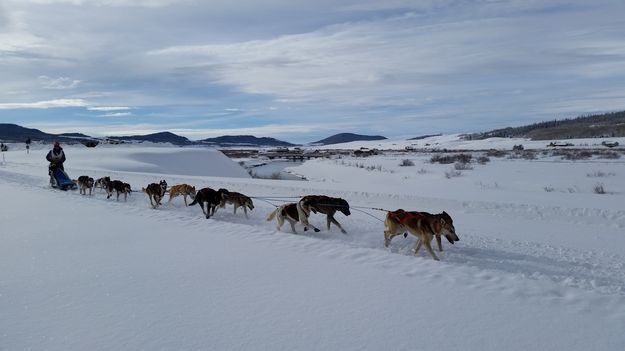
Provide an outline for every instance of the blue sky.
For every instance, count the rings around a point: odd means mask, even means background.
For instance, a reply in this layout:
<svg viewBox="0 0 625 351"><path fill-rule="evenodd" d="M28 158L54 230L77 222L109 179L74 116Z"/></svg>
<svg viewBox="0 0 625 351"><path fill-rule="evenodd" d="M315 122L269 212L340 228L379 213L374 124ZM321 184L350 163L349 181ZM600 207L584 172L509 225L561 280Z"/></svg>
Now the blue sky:
<svg viewBox="0 0 625 351"><path fill-rule="evenodd" d="M141 134L167 130L195 139L228 134L252 134L299 142L309 142L339 132L381 134L390 137L411 137L425 134L479 131L589 113L625 109L625 1L449 0L359 0L180 1L166 0L0 0L0 122L16 123L50 132L81 132L95 136Z"/></svg>

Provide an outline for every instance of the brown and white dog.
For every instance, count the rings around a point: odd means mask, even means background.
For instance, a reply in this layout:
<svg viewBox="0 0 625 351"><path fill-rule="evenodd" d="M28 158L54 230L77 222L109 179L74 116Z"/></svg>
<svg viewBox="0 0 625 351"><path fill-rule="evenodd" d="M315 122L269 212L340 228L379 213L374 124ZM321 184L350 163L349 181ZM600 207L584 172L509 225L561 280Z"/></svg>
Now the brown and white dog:
<svg viewBox="0 0 625 351"><path fill-rule="evenodd" d="M89 189L89 195L92 195L92 190L94 186L94 179L88 176L84 175L79 177L78 178L76 182L78 185L80 194L86 195L86 190Z"/></svg>
<svg viewBox="0 0 625 351"><path fill-rule="evenodd" d="M158 184L154 183L149 184L146 188L142 188L142 191L148 195L152 208L156 209L161 204L161 200L164 196L167 190L167 184L165 180L161 180Z"/></svg>
<svg viewBox="0 0 625 351"><path fill-rule="evenodd" d="M224 189L220 189L216 191L210 188L204 188L197 191L193 202L188 205L191 206L199 203L206 218L208 219L212 215L214 215L216 207L219 206L228 193L228 190ZM206 211L205 208L205 202L206 204Z"/></svg>
<svg viewBox="0 0 625 351"><path fill-rule="evenodd" d="M309 223L308 219L311 213L318 213L326 214L327 218L327 227L329 231L331 223L333 223L340 228L341 232L345 234L346 232L334 217L334 214L338 211L342 212L345 216L351 215L349 205L345 199L330 197L323 195L309 195L303 197L297 204L297 208L299 216L299 220L305 227L305 231L308 227L312 227L316 231L320 231L316 227Z"/></svg>
<svg viewBox="0 0 625 351"><path fill-rule="evenodd" d="M189 206L187 204L187 196L189 196L193 199L196 195L196 191L195 187L187 184L180 184L170 187L169 192L169 199L168 204L170 204L173 198L177 196L182 195L184 200L185 206Z"/></svg>
<svg viewBox="0 0 625 351"><path fill-rule="evenodd" d="M290 204L285 204L278 207L272 212L271 212L267 218L267 221L270 221L277 217L278 224L276 229L280 231L282 226L286 220L290 223L293 233L297 234L297 231L295 229L295 224L299 222L299 217L297 205L296 203L288 203ZM315 228L315 232L320 230Z"/></svg>
<svg viewBox="0 0 625 351"><path fill-rule="evenodd" d="M389 211L386 216L385 221L385 229L384 233L385 239L385 245L387 248L393 237L408 232L416 236L418 239L414 249L415 256L423 243L434 260L439 260L431 246L431 242L434 236L436 236L440 252L442 251L441 236L444 235L447 239L452 244L459 239L455 232L453 221L449 215L445 212L438 214L432 214L425 212L408 212L401 209L394 211Z"/></svg>
<svg viewBox="0 0 625 351"><path fill-rule="evenodd" d="M237 192L228 192L224 199L222 201L220 205L221 208L224 208L226 204L234 204L234 213L235 215L238 207L243 207L246 218L249 218L247 212L248 208L253 211L254 207L253 202L251 198L247 196Z"/></svg>

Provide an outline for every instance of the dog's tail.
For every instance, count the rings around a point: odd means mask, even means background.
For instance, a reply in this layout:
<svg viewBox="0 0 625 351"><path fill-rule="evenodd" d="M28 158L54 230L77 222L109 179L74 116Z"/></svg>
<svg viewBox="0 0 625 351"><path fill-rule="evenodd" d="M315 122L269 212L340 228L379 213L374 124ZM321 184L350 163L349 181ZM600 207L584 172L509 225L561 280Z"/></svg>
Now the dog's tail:
<svg viewBox="0 0 625 351"><path fill-rule="evenodd" d="M195 199L187 206L192 206L196 204L197 204L197 199Z"/></svg>
<svg viewBox="0 0 625 351"><path fill-rule="evenodd" d="M277 208L273 211L271 212L267 218L267 221L269 221L273 220L281 209L279 206L278 208Z"/></svg>

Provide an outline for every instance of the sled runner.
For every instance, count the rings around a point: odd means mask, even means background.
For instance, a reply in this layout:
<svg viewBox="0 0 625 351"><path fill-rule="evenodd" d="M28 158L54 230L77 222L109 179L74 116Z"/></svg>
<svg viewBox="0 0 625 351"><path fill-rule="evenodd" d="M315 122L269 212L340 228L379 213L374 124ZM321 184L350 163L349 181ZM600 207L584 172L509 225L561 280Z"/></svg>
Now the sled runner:
<svg viewBox="0 0 625 351"><path fill-rule="evenodd" d="M66 173L62 169L58 168L49 168L50 181L50 185L54 188L65 190L75 190L77 187L76 183L72 181Z"/></svg>

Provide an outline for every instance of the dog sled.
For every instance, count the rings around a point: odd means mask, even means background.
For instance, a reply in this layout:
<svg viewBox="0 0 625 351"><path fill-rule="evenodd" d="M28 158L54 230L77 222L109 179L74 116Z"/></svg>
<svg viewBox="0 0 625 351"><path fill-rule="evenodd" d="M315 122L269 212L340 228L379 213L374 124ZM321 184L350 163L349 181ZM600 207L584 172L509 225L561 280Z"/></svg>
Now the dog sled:
<svg viewBox="0 0 625 351"><path fill-rule="evenodd" d="M77 184L69 177L65 171L58 167L50 167L49 170L50 180L50 184L52 188L63 190L73 190L77 189Z"/></svg>

